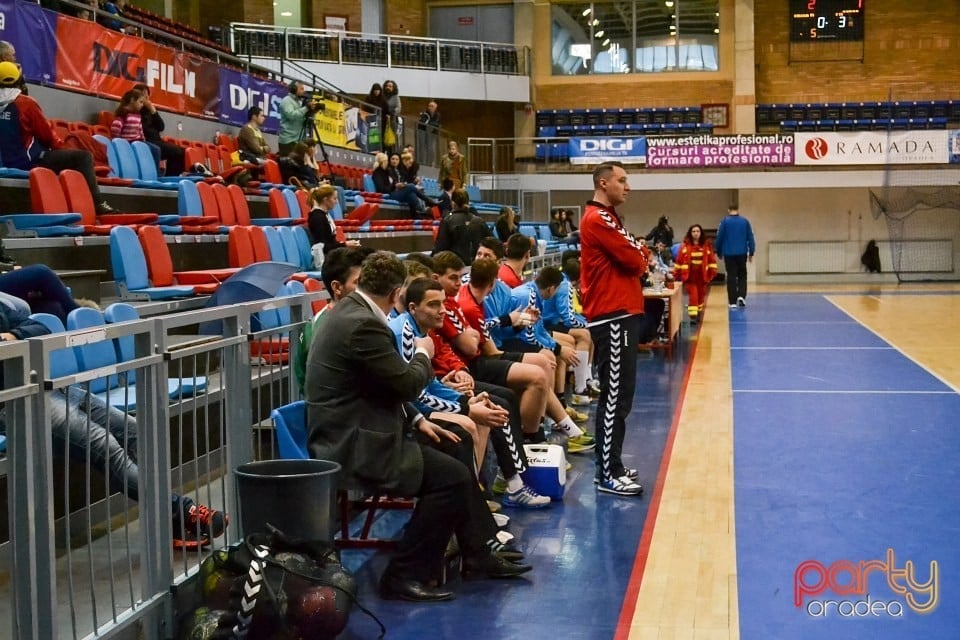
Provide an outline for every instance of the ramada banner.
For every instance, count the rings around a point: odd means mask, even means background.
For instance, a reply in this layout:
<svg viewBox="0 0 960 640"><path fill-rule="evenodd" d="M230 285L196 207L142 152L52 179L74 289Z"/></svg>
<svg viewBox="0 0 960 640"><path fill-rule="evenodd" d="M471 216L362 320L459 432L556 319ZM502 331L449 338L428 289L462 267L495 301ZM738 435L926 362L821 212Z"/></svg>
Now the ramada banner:
<svg viewBox="0 0 960 640"><path fill-rule="evenodd" d="M160 107L189 115L216 116L219 99L218 66L201 58L152 43L138 37L125 35L90 22L60 15L57 21L57 47L55 84L69 89L89 91L107 97L119 98L136 84L142 83L150 87L152 103Z"/></svg>
<svg viewBox="0 0 960 640"><path fill-rule="evenodd" d="M949 135L953 131L943 130L912 130L904 131L822 132L796 134L796 164L801 165L875 165L898 164L945 164L950 162Z"/></svg>
<svg viewBox="0 0 960 640"><path fill-rule="evenodd" d="M646 164L648 168L719 168L742 167L786 166L794 164L794 144L792 136L776 134L766 135L745 134L724 136L698 135L692 136L647 138Z"/></svg>

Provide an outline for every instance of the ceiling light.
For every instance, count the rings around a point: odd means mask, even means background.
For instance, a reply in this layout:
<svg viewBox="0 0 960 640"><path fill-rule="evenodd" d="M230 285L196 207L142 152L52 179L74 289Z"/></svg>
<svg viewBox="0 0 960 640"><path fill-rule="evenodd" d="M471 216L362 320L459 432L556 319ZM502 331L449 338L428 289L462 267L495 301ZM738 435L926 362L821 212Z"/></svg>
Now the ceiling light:
<svg viewBox="0 0 960 640"><path fill-rule="evenodd" d="M671 20L675 20L676 18L676 14L671 14L670 18Z"/></svg>
<svg viewBox="0 0 960 640"><path fill-rule="evenodd" d="M284 11L279 14L283 17L292 17L292 12L288 11Z"/></svg>
<svg viewBox="0 0 960 640"><path fill-rule="evenodd" d="M598 26L600 23L601 22L597 19L595 19L591 21L592 26Z"/></svg>
<svg viewBox="0 0 960 640"><path fill-rule="evenodd" d="M719 12L717 12L714 14L716 15L714 16L719 18L720 16Z"/></svg>
<svg viewBox="0 0 960 640"><path fill-rule="evenodd" d="M715 28L714 31L715 34L719 34L720 32L719 28Z"/></svg>
<svg viewBox="0 0 960 640"><path fill-rule="evenodd" d="M595 37L598 38L598 39L603 37L605 32L603 31L605 30L600 30L595 33Z"/></svg>
<svg viewBox="0 0 960 640"><path fill-rule="evenodd" d="M610 42L609 38L606 38L600 45L606 47Z"/></svg>
<svg viewBox="0 0 960 640"><path fill-rule="evenodd" d="M589 6L582 11L582 16L585 17L591 13L593 11L592 10Z"/></svg>
<svg viewBox="0 0 960 640"><path fill-rule="evenodd" d="M665 6L668 8L672 8L674 5L674 4L673 0L666 0L665 2Z"/></svg>

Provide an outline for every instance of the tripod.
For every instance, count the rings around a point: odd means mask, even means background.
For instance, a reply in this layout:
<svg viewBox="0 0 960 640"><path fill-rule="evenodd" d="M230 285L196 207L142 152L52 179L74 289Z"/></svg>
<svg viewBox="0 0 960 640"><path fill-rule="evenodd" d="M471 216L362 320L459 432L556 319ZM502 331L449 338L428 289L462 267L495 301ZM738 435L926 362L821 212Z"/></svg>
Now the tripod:
<svg viewBox="0 0 960 640"><path fill-rule="evenodd" d="M316 141L317 145L320 150L322 159L322 163L326 164L328 174L328 178L331 184L337 184L338 177L334 171L320 133L317 127L316 116L316 112L310 112L305 116L303 126L298 137L300 141L310 138Z"/></svg>

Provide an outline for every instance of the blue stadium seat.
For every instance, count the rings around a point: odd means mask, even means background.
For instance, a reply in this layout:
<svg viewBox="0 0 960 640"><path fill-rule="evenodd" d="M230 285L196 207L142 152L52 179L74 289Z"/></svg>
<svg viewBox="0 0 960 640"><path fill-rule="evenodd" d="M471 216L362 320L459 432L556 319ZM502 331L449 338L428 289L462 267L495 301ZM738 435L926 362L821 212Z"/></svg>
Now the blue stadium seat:
<svg viewBox="0 0 960 640"><path fill-rule="evenodd" d="M146 260L137 235L130 227L118 226L110 230L110 260L118 295L122 299L155 300L165 300L180 297L188 297L194 295L194 287L187 286L151 287L149 281Z"/></svg>
<svg viewBox="0 0 960 640"><path fill-rule="evenodd" d="M161 182L158 180L147 180L142 177L134 149L130 142L124 139L118 138L115 138L110 141L116 153L119 165L119 177L132 180L134 187L157 189L176 189L178 185L174 184Z"/></svg>
<svg viewBox="0 0 960 640"><path fill-rule="evenodd" d="M120 166L116 151L111 142L111 139L100 134L96 134L92 137L105 146L108 158L108 162L110 169L109 177L120 177Z"/></svg>
<svg viewBox="0 0 960 640"><path fill-rule="evenodd" d="M301 400L277 408L272 410L271 415L277 437L279 456L285 459L306 459L310 457L307 448L306 417L305 412L306 402Z"/></svg>
<svg viewBox="0 0 960 640"><path fill-rule="evenodd" d="M50 353L50 365L48 373L50 378L57 378L74 375L80 371L75 352L72 347L61 348ZM66 330L61 320L56 316L46 313L35 313L30 315L30 318L44 325L52 334L65 332Z"/></svg>

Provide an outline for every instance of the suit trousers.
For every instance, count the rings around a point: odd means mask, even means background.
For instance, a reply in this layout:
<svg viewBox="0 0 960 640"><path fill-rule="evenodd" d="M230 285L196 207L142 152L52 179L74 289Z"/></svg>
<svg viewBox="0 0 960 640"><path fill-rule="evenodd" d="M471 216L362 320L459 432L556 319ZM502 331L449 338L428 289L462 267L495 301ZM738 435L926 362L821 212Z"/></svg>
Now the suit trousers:
<svg viewBox="0 0 960 640"><path fill-rule="evenodd" d="M468 518L468 502L472 492L477 493L477 486L466 466L458 460L428 446L421 444L423 463L423 475L420 487L416 494L418 500L385 573L401 578L426 582L436 577L442 564L446 547L454 531L463 526Z"/></svg>
<svg viewBox="0 0 960 640"><path fill-rule="evenodd" d="M747 292L747 255L739 255L737 256L724 256L724 260L726 275L726 283L728 299L728 304L736 304L739 297L746 298Z"/></svg>
<svg viewBox="0 0 960 640"><path fill-rule="evenodd" d="M597 477L602 480L621 477L625 471L621 458L625 431L625 421L631 410L636 385L637 349L642 315L632 315L595 325L589 328L594 345L594 362L597 363L600 392L597 405L596 426L596 451Z"/></svg>

